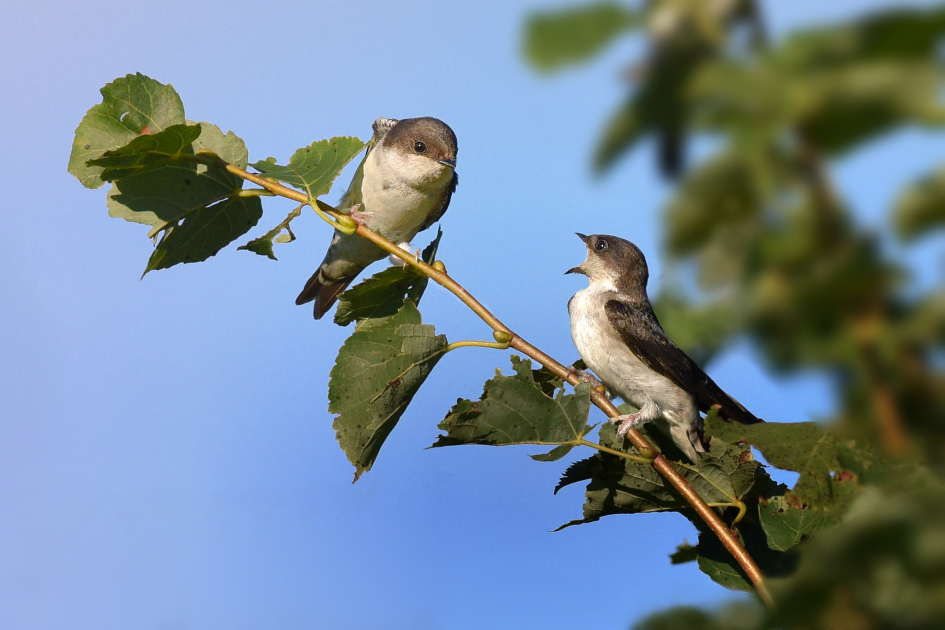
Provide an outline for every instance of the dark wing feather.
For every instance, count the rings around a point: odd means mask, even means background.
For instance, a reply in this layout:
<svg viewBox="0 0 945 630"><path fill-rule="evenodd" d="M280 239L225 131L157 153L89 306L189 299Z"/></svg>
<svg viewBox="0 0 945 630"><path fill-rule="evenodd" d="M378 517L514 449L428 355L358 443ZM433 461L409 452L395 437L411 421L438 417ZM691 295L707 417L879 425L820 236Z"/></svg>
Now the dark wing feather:
<svg viewBox="0 0 945 630"><path fill-rule="evenodd" d="M448 208L452 195L455 191L458 184L458 174L454 173L452 179L445 189L444 191L445 199L443 204L439 210L431 212L421 226L418 231L424 231L438 221L444 215Z"/></svg>
<svg viewBox="0 0 945 630"><path fill-rule="evenodd" d="M649 304L632 305L616 300L610 300L604 305L609 322L631 350L645 365L669 379L682 388L694 394L699 410L706 413L714 405L720 405L719 416L745 424L752 424L762 421L727 394L686 354L667 338Z"/></svg>

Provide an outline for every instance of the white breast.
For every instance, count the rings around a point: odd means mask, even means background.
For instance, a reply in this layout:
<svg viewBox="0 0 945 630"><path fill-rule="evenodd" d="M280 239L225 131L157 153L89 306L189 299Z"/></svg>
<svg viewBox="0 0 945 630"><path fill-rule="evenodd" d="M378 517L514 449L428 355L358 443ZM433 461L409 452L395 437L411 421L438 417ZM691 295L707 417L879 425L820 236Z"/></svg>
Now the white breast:
<svg viewBox="0 0 945 630"><path fill-rule="evenodd" d="M693 396L680 388L669 379L650 369L628 348L623 340L611 326L603 307L612 291L606 286L591 286L574 295L569 305L572 340L585 363L612 391L634 406L641 407L649 399L656 403L664 415L673 420L689 422L698 413Z"/></svg>
<svg viewBox="0 0 945 630"><path fill-rule="evenodd" d="M424 156L402 155L391 150L382 151L378 148L371 151L365 163L362 190L363 211L373 212L374 216L366 222L368 227L396 243L410 241L430 214L442 201L442 192L452 176L451 170Z"/></svg>

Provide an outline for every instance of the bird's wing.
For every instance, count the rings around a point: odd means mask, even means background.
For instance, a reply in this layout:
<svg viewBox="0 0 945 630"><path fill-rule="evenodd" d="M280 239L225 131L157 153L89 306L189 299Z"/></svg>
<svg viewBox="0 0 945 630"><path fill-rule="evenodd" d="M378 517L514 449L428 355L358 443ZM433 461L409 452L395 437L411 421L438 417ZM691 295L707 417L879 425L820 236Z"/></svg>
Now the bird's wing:
<svg viewBox="0 0 945 630"><path fill-rule="evenodd" d="M338 211L344 214L349 214L351 210L362 202L362 187L364 166L368 156L373 148L382 141L387 134L399 121L395 119L383 118L377 118L372 125L373 135L366 145L364 155L354 175L348 188L339 202Z"/></svg>
<svg viewBox="0 0 945 630"><path fill-rule="evenodd" d="M727 394L687 355L666 336L649 304L632 305L618 300L609 300L605 306L605 311L611 325L631 350L645 365L674 382L678 386L694 394L699 411L706 412L714 405L720 405L719 415L746 424L762 422L743 406Z"/></svg>
<svg viewBox="0 0 945 630"><path fill-rule="evenodd" d="M443 192L444 197L443 202L439 209L431 212L424 221L417 232L425 230L438 221L444 215L448 208L450 203L452 194L454 193L458 184L458 175L454 172L452 179Z"/></svg>

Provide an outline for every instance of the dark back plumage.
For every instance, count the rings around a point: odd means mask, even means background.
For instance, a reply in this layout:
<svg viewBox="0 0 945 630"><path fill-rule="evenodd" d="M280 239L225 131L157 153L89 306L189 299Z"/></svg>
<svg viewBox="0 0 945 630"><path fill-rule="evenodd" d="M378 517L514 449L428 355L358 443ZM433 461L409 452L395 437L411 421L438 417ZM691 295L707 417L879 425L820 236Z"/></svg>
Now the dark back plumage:
<svg viewBox="0 0 945 630"><path fill-rule="evenodd" d="M717 405L721 416L747 425L762 421L718 386L697 364L667 337L653 311L646 292L648 270L644 255L636 245L618 237L607 235L580 236L584 240L588 250L588 260L584 263L590 275L596 274L611 281L616 289L615 297L605 303L605 312L611 325L630 349L645 365L674 382L678 386L694 394L699 411L706 412Z"/></svg>

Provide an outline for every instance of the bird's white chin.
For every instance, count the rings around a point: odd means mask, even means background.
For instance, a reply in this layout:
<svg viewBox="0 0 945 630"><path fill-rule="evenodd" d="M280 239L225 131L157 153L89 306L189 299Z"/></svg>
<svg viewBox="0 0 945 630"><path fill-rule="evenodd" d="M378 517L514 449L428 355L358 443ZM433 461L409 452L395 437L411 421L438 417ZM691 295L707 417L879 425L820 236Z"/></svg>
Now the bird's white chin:
<svg viewBox="0 0 945 630"><path fill-rule="evenodd" d="M453 169L448 166L423 156L407 156L406 167L403 172L404 181L418 188L434 188L438 190L453 176Z"/></svg>

